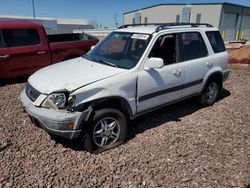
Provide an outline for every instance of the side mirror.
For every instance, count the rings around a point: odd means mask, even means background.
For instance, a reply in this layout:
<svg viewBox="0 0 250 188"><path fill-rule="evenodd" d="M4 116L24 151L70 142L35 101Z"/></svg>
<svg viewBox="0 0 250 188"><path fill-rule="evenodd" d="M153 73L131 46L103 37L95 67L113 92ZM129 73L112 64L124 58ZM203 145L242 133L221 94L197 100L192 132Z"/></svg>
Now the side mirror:
<svg viewBox="0 0 250 188"><path fill-rule="evenodd" d="M96 46L94 45L95 46L91 46L91 50Z"/></svg>
<svg viewBox="0 0 250 188"><path fill-rule="evenodd" d="M156 69L162 68L164 66L164 62L162 58L161 58L152 57L148 59L145 65L145 70Z"/></svg>

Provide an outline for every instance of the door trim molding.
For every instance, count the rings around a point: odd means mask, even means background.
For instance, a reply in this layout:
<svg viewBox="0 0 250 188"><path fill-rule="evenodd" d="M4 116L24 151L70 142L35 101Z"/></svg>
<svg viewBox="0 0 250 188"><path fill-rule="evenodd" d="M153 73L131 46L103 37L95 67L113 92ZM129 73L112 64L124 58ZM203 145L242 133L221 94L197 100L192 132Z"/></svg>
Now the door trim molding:
<svg viewBox="0 0 250 188"><path fill-rule="evenodd" d="M145 110L137 113L134 115L132 119L134 119L139 116L141 116L147 113L157 110L170 105L177 103L182 101L193 97L201 95L199 94L201 93L197 93L190 95L176 100L169 102L163 104L150 109Z"/></svg>
<svg viewBox="0 0 250 188"><path fill-rule="evenodd" d="M138 98L138 102L141 102L155 97L169 93L174 92L190 87L200 84L203 82L203 79L201 79L187 83L183 85L177 86L171 88L165 89L155 92L145 95L142 96Z"/></svg>

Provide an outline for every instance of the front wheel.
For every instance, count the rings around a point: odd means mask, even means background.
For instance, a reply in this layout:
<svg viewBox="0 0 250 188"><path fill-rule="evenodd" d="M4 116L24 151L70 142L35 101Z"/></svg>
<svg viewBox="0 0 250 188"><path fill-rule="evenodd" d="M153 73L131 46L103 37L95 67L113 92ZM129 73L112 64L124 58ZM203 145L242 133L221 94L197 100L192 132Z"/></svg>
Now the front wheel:
<svg viewBox="0 0 250 188"><path fill-rule="evenodd" d="M109 108L104 108L106 109L102 109L95 111L94 115L90 123L90 125L85 135L84 141L83 139L85 149L90 152L94 152L97 153L108 149L113 148L123 143L126 137L127 131L127 121L123 113L118 110Z"/></svg>
<svg viewBox="0 0 250 188"><path fill-rule="evenodd" d="M201 95L199 99L200 104L205 107L208 106L213 105L216 101L218 97L220 89L220 85L216 82L214 81L210 81L206 86L203 93Z"/></svg>

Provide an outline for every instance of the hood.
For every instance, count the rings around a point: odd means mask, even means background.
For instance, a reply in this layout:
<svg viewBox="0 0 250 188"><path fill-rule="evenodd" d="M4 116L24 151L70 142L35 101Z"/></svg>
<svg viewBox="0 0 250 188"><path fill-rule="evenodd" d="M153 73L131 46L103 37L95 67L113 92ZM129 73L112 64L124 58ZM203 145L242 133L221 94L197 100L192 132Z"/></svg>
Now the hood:
<svg viewBox="0 0 250 188"><path fill-rule="evenodd" d="M30 77L28 81L32 86L40 92L45 94L49 94L56 91L64 91L62 90L72 91L78 88L112 76L119 74L127 70L122 69L105 65L87 60L81 57L73 59L67 61L55 64L41 69L32 75Z"/></svg>

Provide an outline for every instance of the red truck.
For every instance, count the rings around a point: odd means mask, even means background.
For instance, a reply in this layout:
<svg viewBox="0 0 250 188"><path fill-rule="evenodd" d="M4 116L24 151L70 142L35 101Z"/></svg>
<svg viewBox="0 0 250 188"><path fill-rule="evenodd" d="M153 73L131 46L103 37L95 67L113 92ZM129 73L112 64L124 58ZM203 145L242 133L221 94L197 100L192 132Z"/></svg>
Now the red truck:
<svg viewBox="0 0 250 188"><path fill-rule="evenodd" d="M1 20L0 23L0 79L6 79L30 75L40 68L65 60L80 56L88 52L91 48L93 46L98 43L98 39L88 35L84 34L67 34L47 35L43 26L39 24L30 21L18 20Z"/></svg>

